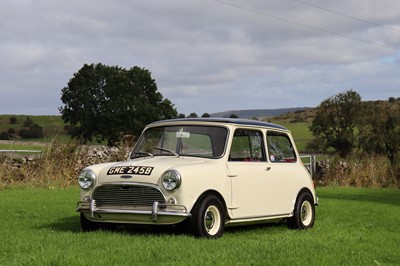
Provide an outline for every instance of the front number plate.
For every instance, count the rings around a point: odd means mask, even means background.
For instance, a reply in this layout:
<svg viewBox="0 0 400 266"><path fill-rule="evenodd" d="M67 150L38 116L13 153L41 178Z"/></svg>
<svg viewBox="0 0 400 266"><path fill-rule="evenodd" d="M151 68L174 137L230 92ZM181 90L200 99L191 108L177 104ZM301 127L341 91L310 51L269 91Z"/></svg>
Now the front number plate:
<svg viewBox="0 0 400 266"><path fill-rule="evenodd" d="M108 170L107 175L118 175L127 174L146 175L151 175L152 171L154 167L142 166L119 166L117 167L112 167Z"/></svg>

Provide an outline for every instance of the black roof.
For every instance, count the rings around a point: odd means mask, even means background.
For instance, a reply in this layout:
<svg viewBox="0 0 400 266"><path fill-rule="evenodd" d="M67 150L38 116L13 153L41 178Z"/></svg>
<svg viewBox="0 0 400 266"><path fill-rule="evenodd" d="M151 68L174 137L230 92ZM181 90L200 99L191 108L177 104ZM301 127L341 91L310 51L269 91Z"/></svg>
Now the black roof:
<svg viewBox="0 0 400 266"><path fill-rule="evenodd" d="M154 124L168 122L191 122L189 121L198 122L214 122L225 123L236 124L254 126L258 126L269 127L279 129L288 130L288 129L280 125L272 123L262 121L246 119L230 118L215 118L212 117L208 118L184 118L165 120L157 121L150 124Z"/></svg>

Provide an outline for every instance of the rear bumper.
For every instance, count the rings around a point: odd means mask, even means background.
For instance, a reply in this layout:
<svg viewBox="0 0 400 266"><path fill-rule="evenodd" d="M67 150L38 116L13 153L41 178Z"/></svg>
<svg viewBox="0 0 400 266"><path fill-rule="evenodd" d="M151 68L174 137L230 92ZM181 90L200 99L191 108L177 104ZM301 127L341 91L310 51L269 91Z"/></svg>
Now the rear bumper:
<svg viewBox="0 0 400 266"><path fill-rule="evenodd" d="M94 199L89 202L81 201L77 203L76 211L84 214L86 218L92 221L101 222L126 223L143 224L174 224L182 221L191 216L191 215L184 206L180 205L160 204L156 201L154 202L152 207L132 208L124 208L120 206L101 207L97 207Z"/></svg>

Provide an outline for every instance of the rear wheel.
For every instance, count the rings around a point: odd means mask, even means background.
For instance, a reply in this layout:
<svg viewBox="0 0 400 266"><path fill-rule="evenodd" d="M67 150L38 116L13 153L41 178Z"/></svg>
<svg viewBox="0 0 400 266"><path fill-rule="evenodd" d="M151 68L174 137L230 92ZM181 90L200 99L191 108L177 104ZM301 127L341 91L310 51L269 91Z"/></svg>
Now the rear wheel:
<svg viewBox="0 0 400 266"><path fill-rule="evenodd" d="M192 214L192 230L195 236L200 237L213 238L217 238L221 237L224 229L225 224L224 209L222 204L220 200L215 196L210 195L206 197L198 202Z"/></svg>
<svg viewBox="0 0 400 266"><path fill-rule="evenodd" d="M315 207L313 202L314 202L313 198L310 193L306 192L302 192L297 198L294 208L294 211L293 216L288 219L288 225L290 228L297 229L305 229L313 227L314 222L315 218Z"/></svg>

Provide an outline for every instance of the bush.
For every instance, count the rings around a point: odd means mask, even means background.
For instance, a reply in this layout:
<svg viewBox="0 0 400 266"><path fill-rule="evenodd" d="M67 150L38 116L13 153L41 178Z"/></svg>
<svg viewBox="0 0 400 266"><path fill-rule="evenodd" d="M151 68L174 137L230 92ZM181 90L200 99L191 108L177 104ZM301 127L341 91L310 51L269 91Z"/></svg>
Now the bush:
<svg viewBox="0 0 400 266"><path fill-rule="evenodd" d="M324 185L335 185L344 186L361 187L382 188L393 187L395 188L399 186L396 176L392 171L389 160L385 156L371 155L365 155L360 158L354 156L350 156L346 159L340 158L337 156L327 160L320 161L317 166L317 174L316 178L319 184Z"/></svg>
<svg viewBox="0 0 400 266"><path fill-rule="evenodd" d="M12 124L16 124L17 122L17 118L13 116L14 117L10 117L9 119L9 123Z"/></svg>
<svg viewBox="0 0 400 266"><path fill-rule="evenodd" d="M26 120L23 122L23 126L25 127L29 127L33 125L33 120L28 116L27 118L26 116Z"/></svg>
<svg viewBox="0 0 400 266"><path fill-rule="evenodd" d="M7 132L1 132L0 135L0 140L10 140L10 134Z"/></svg>
<svg viewBox="0 0 400 266"><path fill-rule="evenodd" d="M40 126L36 124L34 124L28 129L30 130L25 129L21 129L19 133L19 135L20 137L25 139L34 138L41 138L45 137L44 131L43 127Z"/></svg>
<svg viewBox="0 0 400 266"><path fill-rule="evenodd" d="M75 140L67 144L59 143L54 141L47 144L44 150L40 155L16 156L12 158L0 157L0 187L16 184L50 188L76 186L76 180L79 173L85 166L106 162L112 162L126 160L130 147L123 146L116 148L103 147L91 149L87 146L79 145L79 141Z"/></svg>

